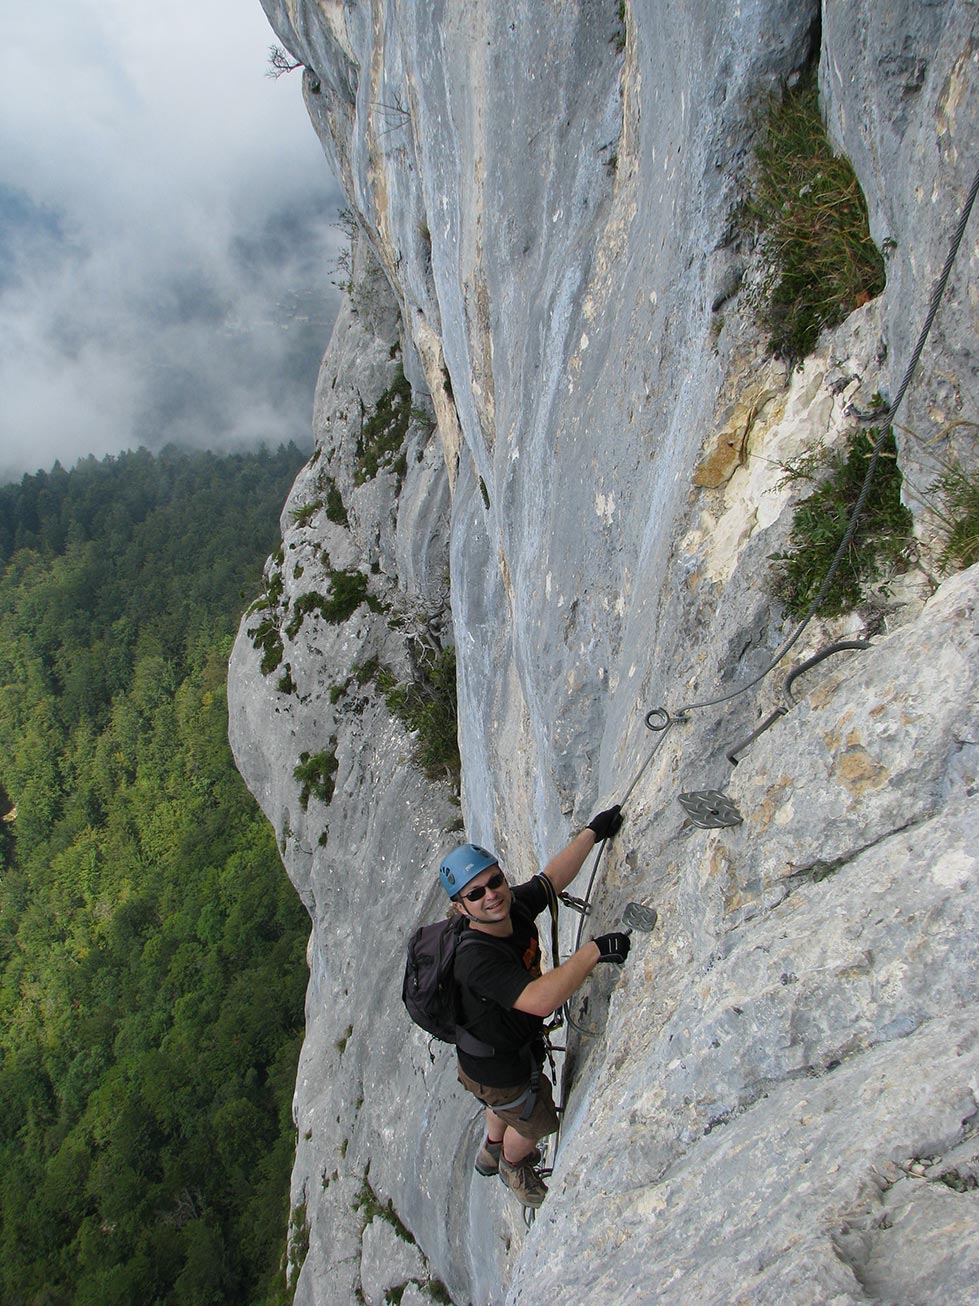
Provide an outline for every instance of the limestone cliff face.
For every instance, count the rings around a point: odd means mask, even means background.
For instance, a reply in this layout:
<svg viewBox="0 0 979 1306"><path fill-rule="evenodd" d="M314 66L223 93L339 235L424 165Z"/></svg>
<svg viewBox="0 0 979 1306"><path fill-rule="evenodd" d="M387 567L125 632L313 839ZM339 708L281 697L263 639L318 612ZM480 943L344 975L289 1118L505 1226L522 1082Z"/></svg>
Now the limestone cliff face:
<svg viewBox="0 0 979 1306"><path fill-rule="evenodd" d="M878 604L871 649L834 655L784 689L787 670L832 638L867 634L868 613L809 629L787 663L743 695L675 717L680 707L724 698L759 675L789 629L767 585L768 557L784 545L799 487L784 483L783 465L817 437L832 446L851 425L846 409L897 389L975 166L979 47L972 3L665 2L263 0L280 39L302 63L309 114L368 238L320 376L314 418L317 451L285 506L281 557L270 561L266 608L245 618L231 666L231 738L241 770L276 828L285 863L312 915L307 1033L296 1092L297 1152L293 1196L299 1303L428 1299L441 1279L457 1303L612 1300L684 1303L979 1301L979 956L977 568L937 583L921 568ZM477 1123L454 1078L453 1057L408 1025L399 1001L403 945L414 925L441 912L433 867L461 833L494 847L517 879L533 873L597 807L621 797L638 774L623 829L597 874L589 933L615 926L628 899L655 903L661 919L619 974L597 974L588 986L587 1037L569 1037L566 1112L547 1204L529 1231L500 1184L472 1174ZM808 61L815 43L829 135L856 166L878 243L889 248L886 291L829 334L798 371L766 358L749 306L756 256L731 235L759 103ZM924 545L930 440L967 434L975 417L979 257L973 224L903 413L898 453ZM463 791L423 775L370 670L375 659L407 682L430 652L456 645ZM401 367L414 391L398 449L367 466L364 431L398 386ZM722 789L741 811L741 825L708 831L689 824L679 794ZM726 754L780 704L789 710L733 764ZM675 721L662 737L644 728L645 713L662 705ZM562 926L562 952L574 946L576 919Z"/></svg>

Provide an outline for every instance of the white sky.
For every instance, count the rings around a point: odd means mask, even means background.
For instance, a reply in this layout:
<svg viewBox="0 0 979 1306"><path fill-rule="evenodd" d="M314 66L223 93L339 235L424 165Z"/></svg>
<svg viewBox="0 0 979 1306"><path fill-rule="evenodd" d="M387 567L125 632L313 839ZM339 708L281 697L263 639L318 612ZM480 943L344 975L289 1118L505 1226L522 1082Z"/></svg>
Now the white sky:
<svg viewBox="0 0 979 1306"><path fill-rule="evenodd" d="M266 76L268 47L277 41L257 0L44 0L39 5L3 0L4 38L0 48L0 480L86 455L175 440L215 448L292 438L307 444L316 359L326 345L335 304L330 268L341 238L333 224L341 200L303 106L299 71L275 81Z"/></svg>

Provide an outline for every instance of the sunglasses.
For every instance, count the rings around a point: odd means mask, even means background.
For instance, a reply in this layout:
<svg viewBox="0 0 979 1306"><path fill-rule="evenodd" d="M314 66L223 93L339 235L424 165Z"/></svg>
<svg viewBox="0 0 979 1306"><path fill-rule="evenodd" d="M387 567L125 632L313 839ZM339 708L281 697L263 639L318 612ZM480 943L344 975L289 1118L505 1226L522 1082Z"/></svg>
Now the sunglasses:
<svg viewBox="0 0 979 1306"><path fill-rule="evenodd" d="M459 896L469 902L478 902L483 898L488 890L495 890L505 883L505 876L502 872L498 872L492 875L486 883L473 889L468 892L462 892Z"/></svg>

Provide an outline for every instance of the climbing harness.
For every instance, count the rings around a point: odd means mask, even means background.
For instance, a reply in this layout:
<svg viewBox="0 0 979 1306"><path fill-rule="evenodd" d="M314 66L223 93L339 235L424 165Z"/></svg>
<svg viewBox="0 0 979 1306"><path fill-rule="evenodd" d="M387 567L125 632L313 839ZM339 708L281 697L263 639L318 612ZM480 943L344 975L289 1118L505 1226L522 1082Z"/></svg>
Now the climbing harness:
<svg viewBox="0 0 979 1306"><path fill-rule="evenodd" d="M559 903L559 896L550 880L541 872L533 877L540 881L546 892L548 905L551 921L551 943L552 965L555 969L559 963L558 917ZM564 898L563 893L560 897Z"/></svg>
<svg viewBox="0 0 979 1306"><path fill-rule="evenodd" d="M526 1090L510 1102L494 1105L491 1109L495 1112L514 1110L523 1104L524 1108L520 1113L519 1120L524 1121L529 1119L533 1113L539 1095L541 1074L541 1064L532 1050L531 1052L531 1067L529 1084Z"/></svg>

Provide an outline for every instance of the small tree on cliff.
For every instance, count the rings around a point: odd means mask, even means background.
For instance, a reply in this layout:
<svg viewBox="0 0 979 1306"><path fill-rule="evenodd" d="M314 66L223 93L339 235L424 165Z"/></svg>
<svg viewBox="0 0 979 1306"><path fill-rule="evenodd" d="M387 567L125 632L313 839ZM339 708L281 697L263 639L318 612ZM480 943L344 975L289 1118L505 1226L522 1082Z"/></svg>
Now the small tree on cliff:
<svg viewBox="0 0 979 1306"><path fill-rule="evenodd" d="M282 47L276 44L269 47L268 58L267 76L274 79L303 67L302 62L296 60Z"/></svg>

